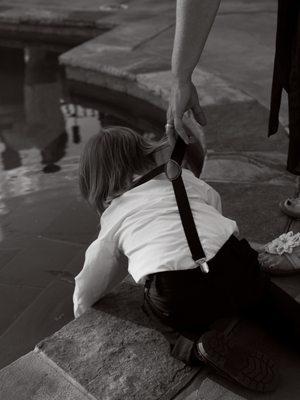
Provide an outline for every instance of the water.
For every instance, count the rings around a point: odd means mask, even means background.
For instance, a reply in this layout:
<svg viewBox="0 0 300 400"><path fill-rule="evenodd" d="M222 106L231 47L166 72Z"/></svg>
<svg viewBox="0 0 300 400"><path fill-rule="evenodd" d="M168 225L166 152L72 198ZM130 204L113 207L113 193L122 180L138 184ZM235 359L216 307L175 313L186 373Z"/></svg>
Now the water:
<svg viewBox="0 0 300 400"><path fill-rule="evenodd" d="M89 138L100 130L101 126L113 124L133 125L116 116L118 111L112 115L100 109L99 103L91 102L83 98L73 98L69 93L63 74L58 63L58 55L44 48L35 46L28 46L22 49L12 49L0 47L0 85L1 89L0 98L0 184L1 188L0 201L0 214L6 214L4 199L64 185L68 181L76 179L79 158L82 148ZM151 130L139 129L141 133L154 138L158 133Z"/></svg>
<svg viewBox="0 0 300 400"><path fill-rule="evenodd" d="M99 229L98 217L80 196L78 186L78 162L83 146L91 136L99 132L101 126L116 124L127 125L150 137L160 136L160 129L154 121L156 117L148 108L141 113L141 100L131 104L127 96L122 106L121 96L114 93L107 94L111 101L104 99L102 89L93 88L100 100L95 101L95 95L86 91L88 85L84 85L85 97L73 88L71 92L57 61L57 55L42 47L28 46L23 49L0 48L0 296L2 307L0 314L0 369L33 348L40 340L58 330L73 318L72 304L73 278L82 268L84 251Z"/></svg>

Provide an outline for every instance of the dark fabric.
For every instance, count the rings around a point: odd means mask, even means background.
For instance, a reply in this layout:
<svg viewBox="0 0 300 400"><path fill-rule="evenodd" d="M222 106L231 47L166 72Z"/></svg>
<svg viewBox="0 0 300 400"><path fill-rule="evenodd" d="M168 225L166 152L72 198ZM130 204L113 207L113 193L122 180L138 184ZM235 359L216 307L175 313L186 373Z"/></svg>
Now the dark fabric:
<svg viewBox="0 0 300 400"><path fill-rule="evenodd" d="M243 311L245 317L250 318L258 322L272 334L293 350L298 352L300 355L300 305L297 301L276 285L270 281L269 281L264 290L259 302L244 310Z"/></svg>
<svg viewBox="0 0 300 400"><path fill-rule="evenodd" d="M159 299L153 300L153 290L152 288L152 296L150 301L148 294L145 298L145 302L142 308L151 320L155 328L165 336L170 345L170 354L175 358L180 360L186 364L194 366L201 364L196 355L195 346L195 342L199 336L198 334L192 334L189 332L185 332L174 327L172 325L165 314L165 308L160 310L159 303Z"/></svg>
<svg viewBox="0 0 300 400"><path fill-rule="evenodd" d="M257 260L257 253L250 246L246 240L239 240L232 236L212 260L208 262L210 269L209 274L203 274L199 268L187 270L171 271L157 273L150 276L150 282L145 294L145 303L150 317L169 342L171 346L171 355L191 365L199 363L195 355L195 343L200 337L202 333L208 330L212 323L221 318L239 316L243 315L261 321L271 329L281 331L285 335L296 338L300 333L300 305L284 292L271 283L269 279L261 270ZM282 329L282 325L289 328L288 332Z"/></svg>
<svg viewBox="0 0 300 400"><path fill-rule="evenodd" d="M300 176L300 4L299 0L278 0L277 32L276 37L276 48L271 99L271 106L269 124L269 136L276 133L279 125L279 114L282 91L284 88L288 94L289 108L289 127L290 135L287 166L288 171Z"/></svg>
<svg viewBox="0 0 300 400"><path fill-rule="evenodd" d="M187 148L187 146L181 137L178 134L175 145L172 151L170 158L171 159L175 161L179 164L181 165Z"/></svg>

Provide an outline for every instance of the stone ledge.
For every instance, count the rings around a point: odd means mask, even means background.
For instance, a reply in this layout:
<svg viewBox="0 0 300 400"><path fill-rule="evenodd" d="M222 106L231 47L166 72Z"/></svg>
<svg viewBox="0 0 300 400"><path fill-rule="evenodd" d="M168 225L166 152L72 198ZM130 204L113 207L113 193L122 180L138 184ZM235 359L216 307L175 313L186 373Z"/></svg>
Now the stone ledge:
<svg viewBox="0 0 300 400"><path fill-rule="evenodd" d="M199 369L189 367L179 361L172 358L169 353L169 345L164 337L150 326L148 319L139 308L142 300L142 288L135 285L124 283L97 305L97 309L91 309L79 318L71 322L52 336L44 340L38 345L38 349L53 362L97 399L102 400L141 400L171 399L198 373Z"/></svg>
<svg viewBox="0 0 300 400"><path fill-rule="evenodd" d="M51 3L44 7L31 4L27 5L23 4L23 8L21 5L10 4L5 7L0 7L0 23L17 24L33 24L37 27L44 25L49 25L53 26L60 25L67 25L65 26L74 25L84 28L95 27L104 29L105 28L111 29L116 25L105 20L114 13L110 11L92 10L78 10L70 8L59 8L58 5L51 6Z"/></svg>
<svg viewBox="0 0 300 400"><path fill-rule="evenodd" d="M31 6L24 8L11 6L0 10L0 28L3 38L13 38L17 39L22 35L22 39L36 40L36 35L38 31L39 41L43 38L52 41L69 43L74 46L74 45L82 42L106 32L115 27L114 23L105 20L105 18L112 14L109 12L100 12L84 11L80 12L75 10L58 9L54 7L47 7L43 8L39 7L34 8Z"/></svg>
<svg viewBox="0 0 300 400"><path fill-rule="evenodd" d="M56 366L39 353L32 351L0 371L0 391L2 400L30 400L28 399L41 400L96 400L85 389L73 381Z"/></svg>

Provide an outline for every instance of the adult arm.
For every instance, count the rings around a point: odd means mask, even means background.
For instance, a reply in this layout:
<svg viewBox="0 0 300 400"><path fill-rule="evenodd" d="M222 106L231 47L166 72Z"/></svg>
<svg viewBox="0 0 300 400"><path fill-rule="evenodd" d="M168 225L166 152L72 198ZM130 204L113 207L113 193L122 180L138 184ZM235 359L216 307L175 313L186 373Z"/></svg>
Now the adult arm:
<svg viewBox="0 0 300 400"><path fill-rule="evenodd" d="M195 118L201 125L205 125L206 121L205 116L200 106L196 89L192 82L192 74L199 60L220 4L220 0L177 0L176 19L176 27L172 57L172 66L173 82L167 118L169 124L174 124L177 132L184 139L186 143L189 143L189 139L183 127L182 118L186 110L191 109ZM167 133L169 137L174 135L174 131L168 128Z"/></svg>

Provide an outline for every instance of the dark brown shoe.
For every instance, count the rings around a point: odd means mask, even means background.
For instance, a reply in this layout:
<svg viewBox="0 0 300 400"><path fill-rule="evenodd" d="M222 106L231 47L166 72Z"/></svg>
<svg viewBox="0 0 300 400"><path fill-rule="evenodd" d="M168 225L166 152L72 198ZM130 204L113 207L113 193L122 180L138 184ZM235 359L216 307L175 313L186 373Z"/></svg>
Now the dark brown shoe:
<svg viewBox="0 0 300 400"><path fill-rule="evenodd" d="M224 334L217 331L213 330L203 334L197 344L197 349L201 360L224 376L248 389L261 392L270 392L275 390L278 385L278 374L274 362L267 355L255 350L250 349L239 345L234 344L230 338Z"/></svg>

